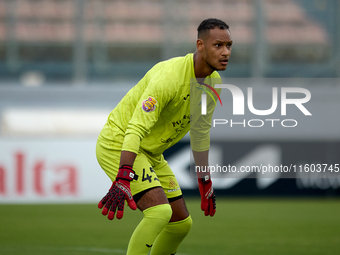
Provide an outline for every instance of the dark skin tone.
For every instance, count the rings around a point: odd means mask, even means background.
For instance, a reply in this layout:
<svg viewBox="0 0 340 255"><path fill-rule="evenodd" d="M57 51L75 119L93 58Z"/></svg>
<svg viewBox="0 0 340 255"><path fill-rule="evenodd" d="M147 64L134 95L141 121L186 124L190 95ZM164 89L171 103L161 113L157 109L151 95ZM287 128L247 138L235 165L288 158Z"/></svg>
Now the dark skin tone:
<svg viewBox="0 0 340 255"><path fill-rule="evenodd" d="M231 35L229 30L214 28L203 34L196 42L196 50L194 54L194 67L195 75L198 81L202 80L206 77L210 75L215 71L222 71L226 69L229 59L231 53L232 43ZM159 187L149 190L149 191L143 195L137 203L137 207L142 211L148 208L162 204L168 204L169 202L162 188ZM187 209L183 198L182 198L170 203L173 213L170 222L180 221L185 219L190 215ZM193 151L194 160L196 165L203 166L208 166L208 151L198 152ZM127 151L122 151L121 153L120 166L125 165L129 165L133 166L134 161L136 157L135 153Z"/></svg>
<svg viewBox="0 0 340 255"><path fill-rule="evenodd" d="M204 34L197 40L196 45L197 50L194 54L194 66L195 74L197 78L204 78L210 75L215 71L224 71L227 67L228 62L231 54L231 50L233 42L231 38L230 30L222 30L218 28L210 30Z"/></svg>

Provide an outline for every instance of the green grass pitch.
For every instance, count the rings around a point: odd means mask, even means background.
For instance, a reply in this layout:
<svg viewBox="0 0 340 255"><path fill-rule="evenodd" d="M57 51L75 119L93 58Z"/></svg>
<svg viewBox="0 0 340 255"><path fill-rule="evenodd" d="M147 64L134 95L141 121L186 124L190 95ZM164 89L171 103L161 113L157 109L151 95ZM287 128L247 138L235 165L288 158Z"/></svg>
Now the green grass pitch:
<svg viewBox="0 0 340 255"><path fill-rule="evenodd" d="M177 255L222 255L226 254L239 255L288 255L340 254L340 199L291 199L273 198L269 199L249 198L240 199L232 198L218 198L217 203L217 213L213 218L205 217L200 210L200 203L198 199L187 198L187 204L193 218L194 224L190 233L180 247ZM95 204L57 205L0 205L0 254L9 255L26 254L43 255L68 254L72 255L111 254L125 254L129 237L142 216L141 212L134 212L127 208L123 219L110 221L105 218Z"/></svg>

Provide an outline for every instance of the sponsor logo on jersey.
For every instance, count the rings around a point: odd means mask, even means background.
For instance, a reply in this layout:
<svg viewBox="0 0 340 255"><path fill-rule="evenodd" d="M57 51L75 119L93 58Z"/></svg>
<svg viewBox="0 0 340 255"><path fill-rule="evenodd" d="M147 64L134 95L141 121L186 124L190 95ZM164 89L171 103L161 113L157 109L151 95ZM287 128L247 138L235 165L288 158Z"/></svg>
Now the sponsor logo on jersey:
<svg viewBox="0 0 340 255"><path fill-rule="evenodd" d="M169 188L171 189L175 189L176 185L177 185L175 181L171 178L170 177L169 184Z"/></svg>
<svg viewBox="0 0 340 255"><path fill-rule="evenodd" d="M161 139L161 142L164 143L168 143L173 141L175 139L173 138L168 138L167 140Z"/></svg>
<svg viewBox="0 0 340 255"><path fill-rule="evenodd" d="M174 192L180 190L180 187L178 187L174 189L170 189L169 188L168 193Z"/></svg>
<svg viewBox="0 0 340 255"><path fill-rule="evenodd" d="M146 112L150 112L155 110L156 108L157 101L152 97L148 97L147 99L142 102L142 109Z"/></svg>
<svg viewBox="0 0 340 255"><path fill-rule="evenodd" d="M169 180L169 186L168 193L174 192L180 189L178 186L176 181L171 178Z"/></svg>

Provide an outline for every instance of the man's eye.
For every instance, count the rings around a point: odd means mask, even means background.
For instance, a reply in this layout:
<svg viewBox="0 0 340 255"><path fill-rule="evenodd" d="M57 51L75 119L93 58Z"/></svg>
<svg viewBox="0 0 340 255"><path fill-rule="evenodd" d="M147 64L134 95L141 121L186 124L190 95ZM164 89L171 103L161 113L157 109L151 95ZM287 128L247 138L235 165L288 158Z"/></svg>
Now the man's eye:
<svg viewBox="0 0 340 255"><path fill-rule="evenodd" d="M217 48L221 46L221 44L215 44L215 45Z"/></svg>

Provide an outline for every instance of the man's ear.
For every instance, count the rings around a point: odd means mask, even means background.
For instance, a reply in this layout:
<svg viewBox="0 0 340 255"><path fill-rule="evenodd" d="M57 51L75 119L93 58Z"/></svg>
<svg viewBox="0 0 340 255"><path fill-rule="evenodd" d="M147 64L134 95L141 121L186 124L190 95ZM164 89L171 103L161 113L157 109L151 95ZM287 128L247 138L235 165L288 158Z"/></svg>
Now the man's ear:
<svg viewBox="0 0 340 255"><path fill-rule="evenodd" d="M204 45L204 41L201 39L197 39L196 46L197 50L201 52L203 51Z"/></svg>

